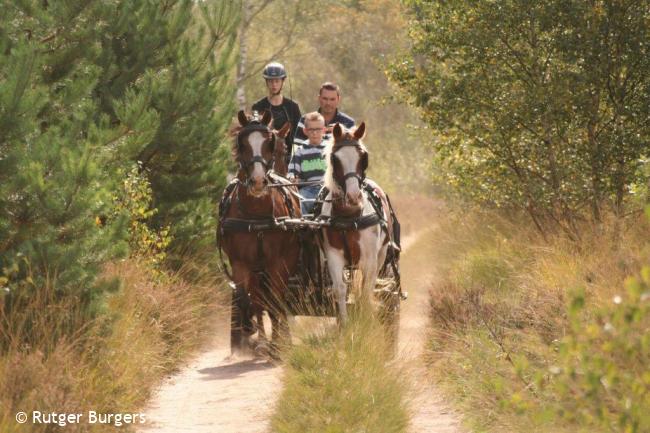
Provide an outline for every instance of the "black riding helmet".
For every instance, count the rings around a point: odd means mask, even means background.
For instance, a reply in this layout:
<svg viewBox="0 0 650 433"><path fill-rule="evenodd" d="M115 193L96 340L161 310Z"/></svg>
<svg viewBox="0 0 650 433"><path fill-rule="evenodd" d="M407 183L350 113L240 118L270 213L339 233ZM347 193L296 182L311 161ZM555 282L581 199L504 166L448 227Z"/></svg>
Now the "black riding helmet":
<svg viewBox="0 0 650 433"><path fill-rule="evenodd" d="M272 62L267 64L264 69L262 74L265 79L277 79L275 78L285 79L287 75L284 66L280 63L276 62Z"/></svg>

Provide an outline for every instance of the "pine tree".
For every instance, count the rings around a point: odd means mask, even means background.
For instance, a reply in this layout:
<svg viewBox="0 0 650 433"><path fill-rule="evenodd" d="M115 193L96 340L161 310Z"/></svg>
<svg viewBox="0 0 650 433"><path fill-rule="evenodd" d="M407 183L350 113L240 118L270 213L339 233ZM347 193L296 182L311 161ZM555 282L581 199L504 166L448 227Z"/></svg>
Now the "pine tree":
<svg viewBox="0 0 650 433"><path fill-rule="evenodd" d="M0 285L0 313L7 318L35 302L57 302L64 299L78 300L85 317L95 311L107 286L96 279L102 263L127 253L127 228L123 217L115 214L115 197L119 194L124 175L138 162L152 182L160 225L170 225L179 243L205 241L213 234L212 205L223 182L228 157L223 138L234 110L232 75L234 59L231 54L236 34L237 12L227 1L197 4L191 1L136 1L63 0L56 2L27 0L0 4L3 14L0 20Z"/></svg>
<svg viewBox="0 0 650 433"><path fill-rule="evenodd" d="M196 4L185 1L168 1L162 9L158 1L124 2L105 6L104 16L119 16L101 34L102 55L97 61L104 71L97 87L104 111L111 119L129 130L142 129L136 122L157 124L153 134L128 140L122 153L122 158L139 162L149 176L153 188L158 227L170 225L176 244L195 249L203 242L211 242L215 222L213 218L214 201L224 184L226 168L229 163L228 144L224 138L235 110L233 72L235 65L234 50L239 10L232 2L222 1ZM130 112L121 104L124 99L141 101L136 111ZM146 107L151 110L151 119L143 120L138 110Z"/></svg>
<svg viewBox="0 0 650 433"><path fill-rule="evenodd" d="M117 218L111 226L101 228L96 223L96 216L105 213L111 204L110 174L102 170L104 139L114 134L109 123L95 118L98 108L93 93L101 70L89 61L97 47L82 42L93 33L94 28L70 25L81 16L73 9L55 8L46 12L26 3L15 6L2 5L3 15L0 38L0 181L0 266L3 290L2 313L9 316L37 303L50 303L66 298L76 298L80 304L91 310L104 287L95 281L101 263L124 252L123 225ZM58 311L61 322L71 311ZM28 322L25 337L31 337ZM12 324L8 319L3 325Z"/></svg>

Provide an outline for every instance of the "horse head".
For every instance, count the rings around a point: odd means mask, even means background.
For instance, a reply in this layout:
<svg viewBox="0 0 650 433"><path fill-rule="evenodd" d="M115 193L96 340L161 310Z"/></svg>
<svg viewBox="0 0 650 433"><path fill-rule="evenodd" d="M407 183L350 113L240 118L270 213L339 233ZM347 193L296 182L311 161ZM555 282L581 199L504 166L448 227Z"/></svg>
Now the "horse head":
<svg viewBox="0 0 650 433"><path fill-rule="evenodd" d="M334 140L329 155L328 172L326 176L326 183L335 196L345 200L345 205L361 209L362 203L362 195L361 186L365 178L368 165L368 153L361 141L365 133L365 123L363 122L352 132L343 129L337 122L333 129Z"/></svg>
<svg viewBox="0 0 650 433"><path fill-rule="evenodd" d="M274 166L274 171L282 176L286 176L288 173L287 161L286 157L288 149L287 150L286 139L291 129L291 122L287 122L277 131L273 131L276 135L276 142L274 152L274 157L275 161Z"/></svg>
<svg viewBox="0 0 650 433"><path fill-rule="evenodd" d="M239 175L253 194L258 196L264 193L268 182L268 172L272 169L276 142L276 137L270 126L272 121L272 117L270 111L264 111L261 116L256 112L249 116L243 110L238 112L238 118L240 125L237 134L234 151L235 158L239 165Z"/></svg>

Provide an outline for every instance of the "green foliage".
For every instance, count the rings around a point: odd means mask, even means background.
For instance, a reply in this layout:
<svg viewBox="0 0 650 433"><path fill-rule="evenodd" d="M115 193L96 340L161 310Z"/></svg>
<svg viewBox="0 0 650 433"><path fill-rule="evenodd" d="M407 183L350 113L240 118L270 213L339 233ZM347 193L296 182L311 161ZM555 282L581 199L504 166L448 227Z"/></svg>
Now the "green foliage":
<svg viewBox="0 0 650 433"><path fill-rule="evenodd" d="M595 311L586 311L583 298L574 298L570 312L571 327L560 348L560 367L550 385L562 401L558 410L564 417L581 425L631 433L650 431L650 367L647 362L650 357L650 265L642 269L639 278L630 278L626 283L627 294L623 296L616 295L611 302Z"/></svg>
<svg viewBox="0 0 650 433"><path fill-rule="evenodd" d="M593 220L600 221L603 204L609 203L616 212L622 212L630 185L643 183L639 162L650 138L650 76L646 73L650 65L649 25L650 5L649 1L589 2L556 0L532 3L526 1L474 2L470 1L436 2L413 0L406 3L411 16L410 35L413 45L406 57L392 64L390 75L403 89L408 100L419 109L422 117L432 129L437 162L443 179L463 195L479 202L527 211L540 227L550 223L576 235L576 221L585 209L590 209Z"/></svg>
<svg viewBox="0 0 650 433"><path fill-rule="evenodd" d="M431 317L433 328L429 357L432 372L437 375L477 431L601 432L610 431L640 432L648 430L650 399L650 374L647 361L650 357L650 268L640 265L647 262L648 225L643 219L625 224L612 235L600 229L578 247L574 242L560 238L544 240L530 228L502 222L486 212L464 217L459 221L441 221L442 227L437 235L425 242L438 246L439 254L433 259L444 277L431 290ZM625 278L641 267L637 278ZM619 292L622 286L627 288L625 296Z"/></svg>
<svg viewBox="0 0 650 433"><path fill-rule="evenodd" d="M65 311L59 316L74 330L74 321L97 313L103 292L117 286L96 280L102 264L128 253L146 255L153 263L159 263L172 233L175 242L197 248L213 239L213 203L224 180L228 154L223 137L233 110L231 77L238 11L230 2L221 1L197 3L189 0L173 0L162 5L156 1L47 1L25 0L1 3L0 34L0 278L0 310L3 325L11 323L11 315L30 305L56 304ZM126 173L138 161L142 174ZM71 301L76 310L62 308ZM31 319L23 321L28 328Z"/></svg>
<svg viewBox="0 0 650 433"><path fill-rule="evenodd" d="M153 229L147 224L158 210L151 207L152 199L152 192L150 184L138 166L134 166L128 173L121 176L125 178L123 182L123 190L116 197L115 216L126 213L130 222L129 227L129 241L131 256L139 258L142 263L159 270L166 257L166 250L171 242L170 230L168 226L158 230ZM97 222L101 224L101 218Z"/></svg>
<svg viewBox="0 0 650 433"><path fill-rule="evenodd" d="M95 215L105 213L111 204L111 174L103 169L103 143L97 139L96 132L108 133L108 128L96 120L97 103L92 95L101 70L83 58L65 65L66 73L59 73L61 56L71 51L92 52L92 46L69 48L65 43L57 50L53 42L41 42L59 27L65 38L81 37L87 30L67 27L63 24L70 19L71 11L57 8L50 14L27 15L22 7L3 5L3 30L0 34L0 100L0 249L0 269L5 279L1 303L3 315L19 310L34 297L46 293L54 301L69 297L76 297L82 305L91 306L105 288L95 282L95 277L102 263L126 252L123 221L117 218L110 227L100 228L95 225ZM62 322L73 312L67 310L61 317Z"/></svg>
<svg viewBox="0 0 650 433"><path fill-rule="evenodd" d="M125 132L114 154L119 161L138 161L146 171L153 190L153 206L159 210L153 219L158 228L169 227L176 243L187 249L197 249L212 240L214 223L213 212L214 202L225 181L229 155L225 134L234 112L234 88L232 77L234 62L233 49L237 34L238 8L231 2L221 1L196 3L188 0L169 1L164 8L156 1L101 3L101 15L114 17L106 20L109 24L97 37L102 49L96 61L102 68L102 76L96 88L104 114Z"/></svg>

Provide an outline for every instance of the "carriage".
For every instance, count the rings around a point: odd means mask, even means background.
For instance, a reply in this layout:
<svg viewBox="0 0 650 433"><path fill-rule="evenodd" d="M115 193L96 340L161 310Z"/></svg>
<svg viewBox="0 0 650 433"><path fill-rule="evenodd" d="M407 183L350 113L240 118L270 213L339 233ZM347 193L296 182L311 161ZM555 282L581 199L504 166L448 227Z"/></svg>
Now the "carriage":
<svg viewBox="0 0 650 433"><path fill-rule="evenodd" d="M299 215L295 185L277 173L285 174L282 139L286 131L270 131L268 118L249 117L240 112L240 129L234 151L240 161L240 176L226 188L219 207L220 221L218 234L219 252L224 245L232 266L232 273L226 272L231 280L231 350L235 352L248 350L252 334L259 332L259 340L266 341L262 317L263 311L268 311L273 327L273 340L278 335L288 335L287 315L336 317L341 321L346 321L348 309L354 310L359 300L353 296L353 284L372 285L366 292L372 292L373 303L378 304L377 315L386 330L387 337L396 348L401 300L406 299L406 292L402 290L399 269L399 224L388 198L374 182L365 179L365 166L362 171L363 175L344 174L345 180L356 176L360 192L369 211L355 215L336 215L331 185L326 185L317 196L314 214ZM382 235L378 264L369 272L360 247L359 233L369 233L368 227ZM272 191L266 212L259 197L247 197L247 190L256 190L254 182L262 179L260 188ZM242 129L253 138L250 152L241 141ZM338 243L343 266L336 267L337 257L331 253ZM349 134L340 142L346 145L359 141ZM263 178L255 175L256 168L263 170ZM362 266L364 280L356 278ZM370 281L366 281L366 274L372 274Z"/></svg>

